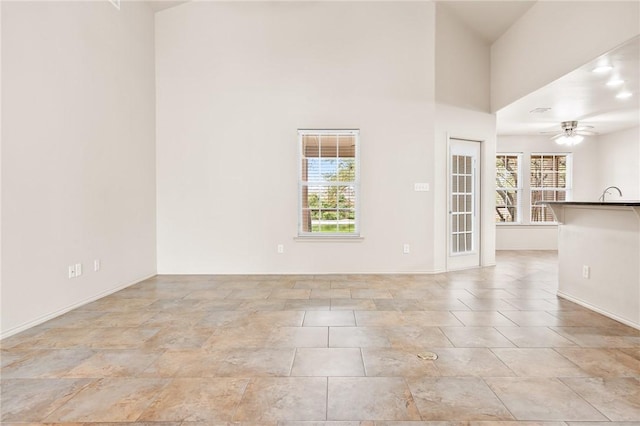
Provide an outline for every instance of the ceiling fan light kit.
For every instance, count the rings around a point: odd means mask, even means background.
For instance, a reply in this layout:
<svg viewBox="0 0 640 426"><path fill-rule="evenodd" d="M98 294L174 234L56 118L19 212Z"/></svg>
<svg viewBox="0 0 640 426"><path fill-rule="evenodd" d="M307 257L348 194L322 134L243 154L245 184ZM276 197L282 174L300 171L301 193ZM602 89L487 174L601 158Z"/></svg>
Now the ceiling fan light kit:
<svg viewBox="0 0 640 426"><path fill-rule="evenodd" d="M583 134L592 134L592 132L584 131L582 130L591 128L591 126L578 127L578 121L565 121L561 123L561 127L562 131L558 134L552 137L551 139L556 141L557 144L562 145L572 146L581 143L584 139Z"/></svg>

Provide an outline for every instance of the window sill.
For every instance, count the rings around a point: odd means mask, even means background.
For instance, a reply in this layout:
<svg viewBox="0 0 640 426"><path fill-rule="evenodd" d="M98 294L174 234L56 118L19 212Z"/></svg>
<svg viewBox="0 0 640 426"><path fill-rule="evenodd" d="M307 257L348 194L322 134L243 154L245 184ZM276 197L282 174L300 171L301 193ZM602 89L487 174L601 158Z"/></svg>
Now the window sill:
<svg viewBox="0 0 640 426"><path fill-rule="evenodd" d="M303 235L292 238L297 242L362 242L365 237L353 235L355 236L326 235L324 236L320 235Z"/></svg>
<svg viewBox="0 0 640 426"><path fill-rule="evenodd" d="M544 223L496 223L496 227L506 227L504 228L515 227L525 228L532 227L557 227L559 223L555 222L546 222Z"/></svg>

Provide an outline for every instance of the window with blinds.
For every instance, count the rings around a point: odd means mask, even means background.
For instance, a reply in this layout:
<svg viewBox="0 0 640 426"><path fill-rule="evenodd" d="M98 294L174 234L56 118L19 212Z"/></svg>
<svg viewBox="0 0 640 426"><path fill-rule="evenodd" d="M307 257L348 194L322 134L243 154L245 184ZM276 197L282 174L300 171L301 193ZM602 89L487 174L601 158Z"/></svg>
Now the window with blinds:
<svg viewBox="0 0 640 426"><path fill-rule="evenodd" d="M521 175L521 154L496 154L496 194L495 217L496 223L521 223L521 208L522 190L520 177Z"/></svg>
<svg viewBox="0 0 640 426"><path fill-rule="evenodd" d="M530 201L531 199L530 217L531 223L554 223L555 219L550 209L546 206L536 204L540 201L563 201L570 200L571 182L571 154L540 154L532 153L530 161Z"/></svg>
<svg viewBox="0 0 640 426"><path fill-rule="evenodd" d="M299 130L300 162L299 185L299 236L317 236L315 235L354 236L359 235L358 217L359 219L358 204L359 174L358 155L359 130Z"/></svg>

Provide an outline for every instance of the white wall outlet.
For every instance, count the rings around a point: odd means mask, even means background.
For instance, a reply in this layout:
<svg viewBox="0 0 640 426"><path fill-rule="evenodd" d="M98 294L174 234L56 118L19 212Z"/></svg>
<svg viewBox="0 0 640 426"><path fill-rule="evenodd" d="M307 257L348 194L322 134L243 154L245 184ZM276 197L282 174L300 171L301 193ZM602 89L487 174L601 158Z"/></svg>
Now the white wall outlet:
<svg viewBox="0 0 640 426"><path fill-rule="evenodd" d="M75 271L76 277L78 277L82 275L82 265L81 263L77 263L76 265L75 263Z"/></svg>
<svg viewBox="0 0 640 426"><path fill-rule="evenodd" d="M278 244L277 247L277 253L281 254L284 253L284 245L282 244Z"/></svg>
<svg viewBox="0 0 640 426"><path fill-rule="evenodd" d="M429 191L429 183L414 183L414 191L419 192L425 192Z"/></svg>
<svg viewBox="0 0 640 426"><path fill-rule="evenodd" d="M410 252L410 245L405 243L403 246L403 254L409 254Z"/></svg>
<svg viewBox="0 0 640 426"><path fill-rule="evenodd" d="M76 276L76 274L75 265L69 265L68 268L68 277L69 279L77 277Z"/></svg>
<svg viewBox="0 0 640 426"><path fill-rule="evenodd" d="M100 259L95 259L94 262L94 270L95 272L99 271L101 266Z"/></svg>
<svg viewBox="0 0 640 426"><path fill-rule="evenodd" d="M590 278L590 267L586 265L583 265L582 274L583 278L588 279Z"/></svg>

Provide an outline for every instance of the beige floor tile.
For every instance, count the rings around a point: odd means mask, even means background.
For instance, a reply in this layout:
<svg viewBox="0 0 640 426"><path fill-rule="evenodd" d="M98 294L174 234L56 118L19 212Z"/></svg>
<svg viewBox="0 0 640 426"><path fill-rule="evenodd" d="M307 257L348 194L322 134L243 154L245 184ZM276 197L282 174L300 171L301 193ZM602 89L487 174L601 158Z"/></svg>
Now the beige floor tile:
<svg viewBox="0 0 640 426"><path fill-rule="evenodd" d="M280 327L272 331L268 336L266 343L267 347L282 348L280 347L291 348L318 348L327 347L329 339L328 334L328 327Z"/></svg>
<svg viewBox="0 0 640 426"><path fill-rule="evenodd" d="M452 314L466 326L513 326L515 324L499 312L477 311L454 311Z"/></svg>
<svg viewBox="0 0 640 426"><path fill-rule="evenodd" d="M599 377L640 377L640 359L637 359L630 355L619 349L585 348L556 348L555 350L578 366L590 376Z"/></svg>
<svg viewBox="0 0 640 426"><path fill-rule="evenodd" d="M2 379L23 378L60 378L65 377L68 372L79 364L93 356L95 352L89 349L80 348L75 350L71 349L54 349L38 350L30 352L27 356L20 357L20 359L6 367L3 367L0 373Z"/></svg>
<svg viewBox="0 0 640 426"><path fill-rule="evenodd" d="M96 353L69 370L63 377L76 378L95 378L118 377L140 377L148 367L159 358L161 354L157 352L153 352L134 350L110 350Z"/></svg>
<svg viewBox="0 0 640 426"><path fill-rule="evenodd" d="M364 376L364 369L361 351L359 348L300 348L296 350L295 358L291 372L291 376L341 376L345 377L356 376Z"/></svg>
<svg viewBox="0 0 640 426"><path fill-rule="evenodd" d="M353 311L344 310L346 311L314 311L306 312L303 324L305 326L356 326L355 316Z"/></svg>
<svg viewBox="0 0 640 426"><path fill-rule="evenodd" d="M162 390L140 416L138 420L155 422L160 421L229 421L233 418L249 380L234 378L216 378L216 380L197 379L175 379Z"/></svg>
<svg viewBox="0 0 640 426"><path fill-rule="evenodd" d="M562 381L596 408L611 420L616 421L635 421L640 422L640 380L637 378L604 378L590 377L588 378L561 378Z"/></svg>
<svg viewBox="0 0 640 426"><path fill-rule="evenodd" d="M458 377L469 376L492 377L506 377L515 376L514 372L506 365L488 348L437 348L431 350L438 354L438 359L434 362L441 376L451 376Z"/></svg>
<svg viewBox="0 0 640 426"><path fill-rule="evenodd" d="M373 377L353 378L329 377L328 396L327 420L366 420L370 419L383 420L420 420L420 415L416 407L410 391L404 379L396 377Z"/></svg>
<svg viewBox="0 0 640 426"><path fill-rule="evenodd" d="M307 311L316 311L314 310L323 311L329 311L331 308L331 299L294 299L292 300L286 300L284 309L290 311L294 310Z"/></svg>
<svg viewBox="0 0 640 426"><path fill-rule="evenodd" d="M267 299L261 299L241 300L241 302L236 309L240 311L283 311L287 300L283 299L273 299L269 298Z"/></svg>
<svg viewBox="0 0 640 426"><path fill-rule="evenodd" d="M560 347L566 347L577 346L574 342L562 336L551 329L544 327L496 327L496 329L518 347L525 348L537 348Z"/></svg>
<svg viewBox="0 0 640 426"><path fill-rule="evenodd" d="M274 299L310 299L311 289L274 289L269 297L269 298Z"/></svg>
<svg viewBox="0 0 640 426"><path fill-rule="evenodd" d="M419 301L419 304L422 308L422 310L429 311L467 311L471 309L468 306L460 300L456 299L428 299Z"/></svg>
<svg viewBox="0 0 640 426"><path fill-rule="evenodd" d="M421 300L413 299L373 299L377 311L421 311L425 310Z"/></svg>
<svg viewBox="0 0 640 426"><path fill-rule="evenodd" d="M179 315L169 312L155 312L154 316L152 317L143 324L143 327L148 328L162 328L166 327L171 328L183 328L183 329L195 327L204 319L208 312L200 311L194 312L185 312Z"/></svg>
<svg viewBox="0 0 640 426"><path fill-rule="evenodd" d="M105 378L93 383L82 389L65 404L46 417L45 421L58 422L103 422L107 421L118 422L134 421L139 418L143 411L169 381L161 379L123 378Z"/></svg>
<svg viewBox="0 0 640 426"><path fill-rule="evenodd" d="M640 347L640 336L638 336L638 331L628 327L577 327L552 327L553 331L574 342L581 347L608 348L629 348Z"/></svg>
<svg viewBox="0 0 640 426"><path fill-rule="evenodd" d="M491 378L485 379L489 386L518 420L555 421L600 421L607 420L600 412L556 378Z"/></svg>
<svg viewBox="0 0 640 426"><path fill-rule="evenodd" d="M52 412L64 404L78 392L91 383L89 379L2 379L0 391L0 399L2 403L0 420L4 423L10 421L21 422L41 422Z"/></svg>
<svg viewBox="0 0 640 426"><path fill-rule="evenodd" d="M265 299L269 297L272 293L272 289L266 288L252 288L248 289L237 289L233 290L227 297L229 299Z"/></svg>
<svg viewBox="0 0 640 426"><path fill-rule="evenodd" d="M295 281L294 288L299 289L319 289L328 290L332 287L330 281L310 280L303 280L299 281Z"/></svg>
<svg viewBox="0 0 640 426"><path fill-rule="evenodd" d="M325 420L327 405L327 377L291 377L289 378L253 378L248 385L234 417L235 421L251 421L255 422L297 420Z"/></svg>
<svg viewBox="0 0 640 426"><path fill-rule="evenodd" d="M213 335L214 331L212 328L173 328L165 327L144 343L144 347L150 350L165 349L174 349L201 348L206 341Z"/></svg>
<svg viewBox="0 0 640 426"><path fill-rule="evenodd" d="M215 299L213 300L220 299L224 299L231 294L232 290L228 289L227 290L213 289L206 289L202 290L197 290L192 292L185 296L185 299Z"/></svg>
<svg viewBox="0 0 640 426"><path fill-rule="evenodd" d="M512 416L502 403L491 391L482 379L470 377L443 377L441 378L414 378L408 379L410 389L423 420L512 420Z"/></svg>
<svg viewBox="0 0 640 426"><path fill-rule="evenodd" d="M578 376L582 377L588 374L575 364L552 349L548 348L496 348L492 350L498 357L503 362L519 376L528 377L573 377Z"/></svg>
<svg viewBox="0 0 640 426"><path fill-rule="evenodd" d="M403 326L401 327L393 327L383 328L383 331L392 347L397 348L418 348L441 347L449 347L453 346L450 341L438 327L416 326Z"/></svg>
<svg viewBox="0 0 640 426"><path fill-rule="evenodd" d="M581 426L604 426L591 421L606 422L605 413L621 419L636 416L640 355L640 332L555 296L557 284L556 254L552 252L498 252L495 267L430 275L313 275L157 276L1 341L2 424L20 421L41 424L52 414L73 424L81 418L100 419L105 426L131 424L162 426L260 426L292 423L297 425L374 426L566 426L565 421ZM421 389L421 399L408 400L402 382L433 380ZM244 388L217 396L216 383L255 383L242 400ZM330 409L346 420L327 419L327 391L331 380L345 398L329 397ZM522 423L513 421L483 383L489 383ZM432 350L440 356L437 361L424 361L416 355ZM133 417L140 411L159 420L149 423ZM410 414L422 405L436 408L422 412L423 420ZM608 426L640 426L638 422L618 420ZM160 394L171 383L178 383L171 392ZM146 411L155 400L154 411Z"/></svg>
<svg viewBox="0 0 640 426"><path fill-rule="evenodd" d="M584 310L580 311L555 311L551 312L560 320L558 326L593 327L604 327L617 328L615 327L626 328L622 324L612 319L603 316L594 312ZM640 331L637 331L636 335L640 337Z"/></svg>
<svg viewBox="0 0 640 426"><path fill-rule="evenodd" d="M453 344L455 347L464 348L471 348L475 347L484 348L511 347L515 346L505 337L493 327L440 327L442 331Z"/></svg>
<svg viewBox="0 0 640 426"><path fill-rule="evenodd" d="M439 372L433 361L420 359L418 355L428 350L417 350L386 348L362 348L362 353L366 375L370 377L406 377L439 376Z"/></svg>
<svg viewBox="0 0 640 426"><path fill-rule="evenodd" d="M253 348L251 349L239 348L216 352L211 354L211 363L215 366L212 370L215 377L254 377L277 376L289 376L294 358L295 349L291 348Z"/></svg>
<svg viewBox="0 0 640 426"><path fill-rule="evenodd" d="M97 349L138 349L145 348L145 343L156 335L161 330L158 328L131 328L116 327L112 328L102 328L96 329L92 332L88 343L89 347Z"/></svg>
<svg viewBox="0 0 640 426"><path fill-rule="evenodd" d="M449 311L409 311L405 312L395 311L355 311L357 325L361 327L390 327L411 326L426 327L449 326L463 326Z"/></svg>
<svg viewBox="0 0 640 426"><path fill-rule="evenodd" d="M392 299L393 297L389 291L384 289L351 289L351 298L358 299Z"/></svg>
<svg viewBox="0 0 640 426"><path fill-rule="evenodd" d="M345 289L311 289L310 299L351 299L351 290L347 288Z"/></svg>
<svg viewBox="0 0 640 426"><path fill-rule="evenodd" d="M331 301L331 310L352 310L369 311L373 311L377 310L376 304L373 299L356 299L336 298L332 298Z"/></svg>
<svg viewBox="0 0 640 426"><path fill-rule="evenodd" d="M500 313L519 326L558 326L562 325L562 320L555 316L545 311L505 311Z"/></svg>
<svg viewBox="0 0 640 426"><path fill-rule="evenodd" d="M515 306L509 303L505 300L495 299L465 299L461 301L465 305L470 309L474 311L510 311L519 310Z"/></svg>
<svg viewBox="0 0 640 426"><path fill-rule="evenodd" d="M329 327L329 347L339 348L380 347L391 347L391 344L384 329L377 327Z"/></svg>
<svg viewBox="0 0 640 426"><path fill-rule="evenodd" d="M216 365L212 363L213 357L210 352L198 349L183 349L181 350L168 350L164 352L140 374L143 377L153 377L168 378L177 377L190 378L213 377Z"/></svg>

